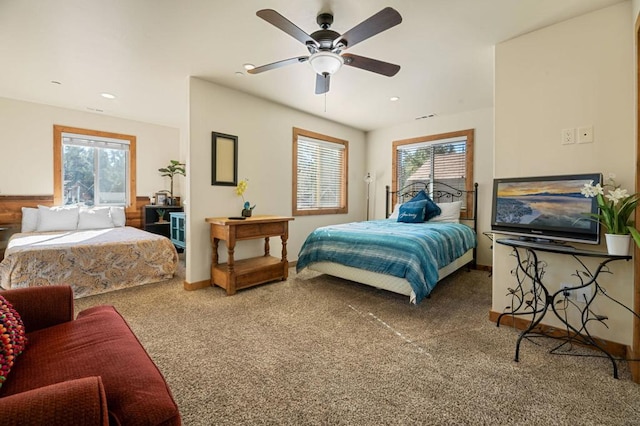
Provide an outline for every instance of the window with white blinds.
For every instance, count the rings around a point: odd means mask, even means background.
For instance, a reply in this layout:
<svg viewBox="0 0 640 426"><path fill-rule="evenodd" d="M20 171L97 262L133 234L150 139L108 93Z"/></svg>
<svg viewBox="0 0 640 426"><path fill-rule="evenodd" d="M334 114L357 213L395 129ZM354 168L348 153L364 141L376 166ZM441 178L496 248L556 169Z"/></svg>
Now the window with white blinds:
<svg viewBox="0 0 640 426"><path fill-rule="evenodd" d="M393 168L395 172L395 191L402 189L409 192L415 189L427 188L432 195L438 191L452 192L456 190L467 191L473 190L473 130L468 130L429 136L403 141L394 142L395 155L393 159ZM468 197L462 197L463 209L467 208Z"/></svg>
<svg viewBox="0 0 640 426"><path fill-rule="evenodd" d="M347 213L346 176L346 169L348 153L348 142L300 129L294 129L294 190L293 215L330 214Z"/></svg>
<svg viewBox="0 0 640 426"><path fill-rule="evenodd" d="M80 129L63 128L62 126L54 126L54 143L56 160L54 166L57 175L54 183L56 203L70 205L85 205L89 206L110 205L126 206L131 204L131 200L134 196L132 189L132 169L134 171L135 137Z"/></svg>

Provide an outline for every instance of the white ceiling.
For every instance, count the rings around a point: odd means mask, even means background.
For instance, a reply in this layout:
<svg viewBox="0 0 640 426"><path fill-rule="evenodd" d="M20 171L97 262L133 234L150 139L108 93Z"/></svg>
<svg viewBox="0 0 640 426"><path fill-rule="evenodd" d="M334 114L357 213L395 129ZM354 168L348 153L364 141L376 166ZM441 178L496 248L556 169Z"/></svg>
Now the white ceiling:
<svg viewBox="0 0 640 426"><path fill-rule="evenodd" d="M188 77L195 76L360 129L369 130L386 127L432 113L444 115L493 106L493 48L495 44L542 27L617 3L623 0L239 0L0 0L0 96L64 107L181 128L186 121ZM387 77L350 67L343 67L332 78L328 96L314 94L315 75L307 63L297 64L255 75L245 74L243 63L261 65L309 53L301 43L255 15L258 9L274 9L309 34L318 29L315 19L319 12L331 11L335 15L332 30L343 33L389 5L404 17L401 24L360 43L346 52L402 65L395 77ZM116 100L102 99L101 92L116 94ZM389 102L390 96L400 96L399 102Z"/></svg>

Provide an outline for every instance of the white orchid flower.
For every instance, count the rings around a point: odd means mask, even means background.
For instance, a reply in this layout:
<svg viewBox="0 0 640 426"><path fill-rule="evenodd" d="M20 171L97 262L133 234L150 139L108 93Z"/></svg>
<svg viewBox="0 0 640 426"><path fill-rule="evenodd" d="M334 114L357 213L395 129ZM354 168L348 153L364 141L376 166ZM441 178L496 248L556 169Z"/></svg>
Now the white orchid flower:
<svg viewBox="0 0 640 426"><path fill-rule="evenodd" d="M606 196L607 199L613 202L613 205L617 205L619 201L627 197L628 196L627 189L615 188L613 191L609 190L607 195Z"/></svg>

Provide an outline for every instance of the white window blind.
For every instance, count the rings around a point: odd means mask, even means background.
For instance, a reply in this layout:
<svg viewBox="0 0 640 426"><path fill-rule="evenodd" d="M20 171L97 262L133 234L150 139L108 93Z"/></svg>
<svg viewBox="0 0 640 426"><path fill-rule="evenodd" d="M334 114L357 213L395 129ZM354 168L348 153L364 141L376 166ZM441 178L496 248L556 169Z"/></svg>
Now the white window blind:
<svg viewBox="0 0 640 426"><path fill-rule="evenodd" d="M342 193L343 187L344 153L345 145L314 139L298 135L297 146L297 210L333 209L345 207L341 205L344 198Z"/></svg>

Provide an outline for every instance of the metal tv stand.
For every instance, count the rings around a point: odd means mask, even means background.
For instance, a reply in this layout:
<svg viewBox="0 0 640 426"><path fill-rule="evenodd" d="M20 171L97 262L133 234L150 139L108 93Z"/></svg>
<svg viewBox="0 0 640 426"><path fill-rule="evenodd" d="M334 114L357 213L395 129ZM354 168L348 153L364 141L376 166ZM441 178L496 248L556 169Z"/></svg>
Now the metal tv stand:
<svg viewBox="0 0 640 426"><path fill-rule="evenodd" d="M611 255L605 252L579 249L566 245L514 239L497 239L496 243L513 247L513 255L517 260L517 265L511 272L516 278L516 287L508 290L513 302L497 319L498 327L504 315L516 316L531 315L531 320L528 326L518 337L515 350L515 362L519 361L520 344L524 338L539 337L543 336L557 339L562 342L552 349L550 353L583 356L597 356L606 357L612 362L614 378L618 378L617 359L608 351L601 340L591 335L589 327L593 321L606 325L607 316L596 314L593 310L593 303L596 298L606 297L639 318L640 316L632 310L607 294L606 289L602 288L597 280L600 273L611 273L607 264L619 260L630 260L631 256ZM542 281L548 264L538 259L538 252L545 252L569 255L578 263L579 267L573 275L579 279L579 285L562 288L552 293ZM565 329L551 335L539 325L545 316L550 311L559 319ZM586 298L579 304L567 297L567 293L588 287L592 287L591 297ZM568 353L574 343L580 345L590 347L600 352L600 355L583 355ZM603 259L593 271L589 270L581 258L585 257L598 258ZM572 324L569 320L568 310L579 312L580 324Z"/></svg>

